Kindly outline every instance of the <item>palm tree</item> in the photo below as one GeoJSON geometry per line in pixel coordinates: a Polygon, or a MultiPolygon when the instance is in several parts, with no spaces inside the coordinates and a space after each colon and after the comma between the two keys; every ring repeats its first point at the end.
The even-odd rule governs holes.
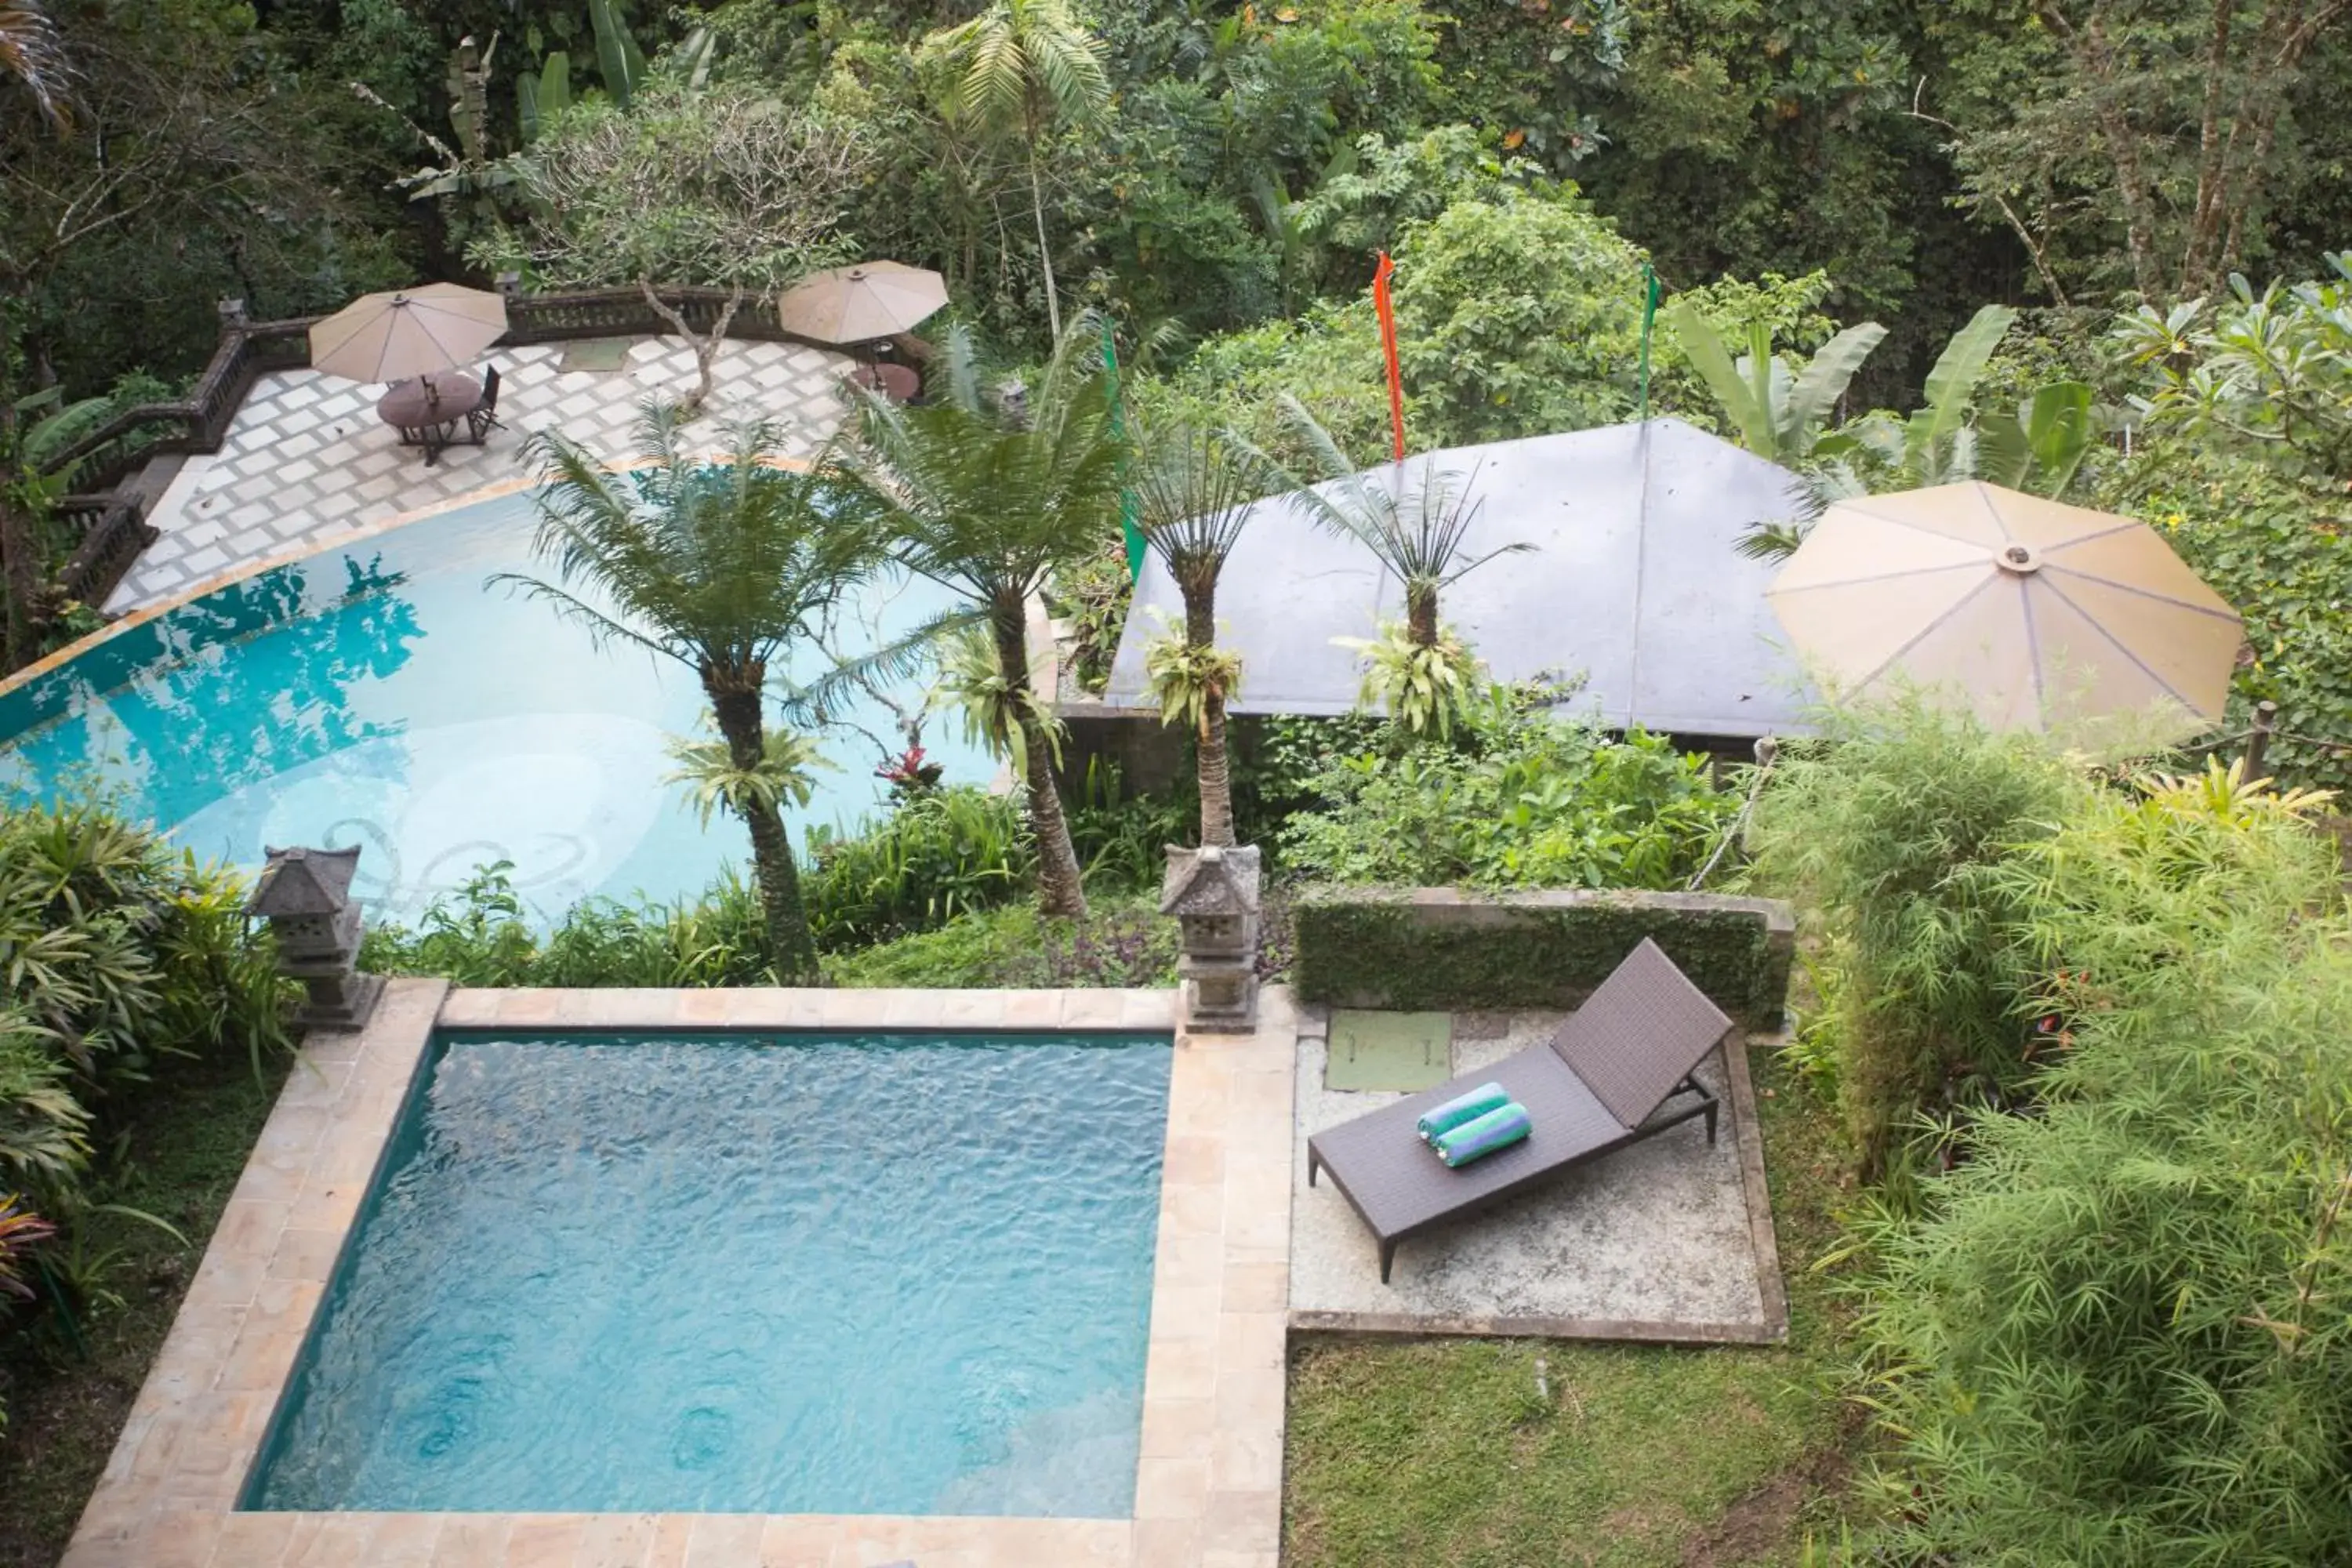
{"type": "Polygon", "coordinates": [[[1357,540],[1402,584],[1405,594],[1407,638],[1417,650],[1434,649],[1440,643],[1439,593],[1496,555],[1531,550],[1524,542],[1506,544],[1475,556],[1469,553],[1469,536],[1484,506],[1475,498],[1475,478],[1427,469],[1410,489],[1404,483],[1402,463],[1384,465],[1378,470],[1359,469],[1328,432],[1291,394],[1278,399],[1282,412],[1322,471],[1319,488],[1293,479],[1292,503],[1330,531],[1357,540]]]}
{"type": "Polygon", "coordinates": [[[937,43],[957,72],[943,107],[950,119],[966,121],[985,131],[1001,133],[1016,129],[1024,139],[1052,335],[1060,343],[1063,328],[1042,200],[1041,143],[1055,121],[1085,120],[1110,96],[1104,46],[1065,0],[996,0],[983,13],[938,37],[937,43]]]}
{"type": "Polygon", "coordinates": [[[63,133],[71,124],[66,87],[71,68],[48,14],[40,0],[0,0],[0,79],[12,79],[30,92],[37,109],[56,131],[63,133]]]}
{"type": "Polygon", "coordinates": [[[805,800],[806,750],[789,736],[769,737],[762,710],[772,662],[799,638],[815,639],[827,613],[848,591],[887,565],[875,512],[824,467],[802,470],[780,465],[781,431],[764,422],[734,426],[731,449],[715,459],[688,455],[679,442],[683,421],[674,404],[648,403],[639,426],[643,468],[609,472],[589,450],[552,430],[530,438],[542,478],[534,553],[555,567],[557,583],[507,573],[497,576],[586,626],[598,640],[633,645],[692,668],[709,700],[724,751],[723,759],[685,746],[679,754],[704,801],[716,800],[744,820],[777,973],[790,981],[813,977],[817,965],[781,802],[790,794],[805,800]]]}
{"type": "Polygon", "coordinates": [[[1197,729],[1202,844],[1225,846],[1234,844],[1224,705],[1235,690],[1240,671],[1238,658],[1215,648],[1215,595],[1218,580],[1255,500],[1268,489],[1265,459],[1229,431],[1177,424],[1159,432],[1139,432],[1140,460],[1134,473],[1140,528],[1151,548],[1160,554],[1182,598],[1185,617],[1181,642],[1153,648],[1149,658],[1167,718],[1190,717],[1197,729]]]}
{"type": "Polygon", "coordinates": [[[1046,914],[1084,914],[1080,872],[1053,773],[1056,747],[1053,716],[1036,702],[1027,629],[1029,606],[1054,570],[1088,555],[1118,530],[1121,462],[1097,322],[1084,315],[1065,333],[1036,389],[991,404],[981,394],[969,334],[959,327],[948,336],[934,380],[940,395],[926,406],[903,406],[858,390],[856,438],[850,462],[873,503],[887,510],[898,558],[909,569],[945,585],[970,602],[985,628],[996,659],[987,730],[1010,755],[1023,782],[1040,860],[1040,906],[1046,914]]]}

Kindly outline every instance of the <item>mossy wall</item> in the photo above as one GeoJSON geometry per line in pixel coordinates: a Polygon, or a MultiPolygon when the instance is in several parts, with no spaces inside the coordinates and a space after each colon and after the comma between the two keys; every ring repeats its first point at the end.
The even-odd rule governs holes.
{"type": "Polygon", "coordinates": [[[1780,1027],[1793,954],[1793,911],[1776,900],[1694,894],[1559,891],[1481,896],[1451,889],[1309,889],[1294,902],[1297,949],[1291,979],[1301,1000],[1336,1005],[1403,1010],[1567,1009],[1579,1005],[1643,937],[1651,937],[1724,1010],[1752,1030],[1780,1027]]]}

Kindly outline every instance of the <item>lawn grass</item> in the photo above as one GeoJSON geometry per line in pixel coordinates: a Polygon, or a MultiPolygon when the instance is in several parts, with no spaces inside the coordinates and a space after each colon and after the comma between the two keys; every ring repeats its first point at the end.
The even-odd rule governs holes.
{"type": "Polygon", "coordinates": [[[1415,1563],[1454,1568],[1529,1568],[1587,1563],[1612,1568],[1794,1562],[1808,1529],[1826,1526],[1853,1429],[1832,1389],[1843,1341],[1842,1310],[1811,1267],[1838,1233],[1832,1214],[1843,1162],[1836,1113],[1764,1052],[1753,1056],[1781,1258],[1791,1293],[1791,1334],[1785,1347],[1690,1349],[1527,1341],[1313,1341],[1294,1349],[1290,1381],[1285,1562],[1286,1568],[1370,1568],[1415,1563]]]}
{"type": "Polygon", "coordinates": [[[60,1557],[282,1084],[291,1058],[281,1056],[264,1061],[259,1080],[246,1056],[229,1051],[212,1060],[166,1062],[110,1145],[128,1152],[105,1171],[93,1196],[163,1217],[185,1236],[184,1245],[150,1225],[120,1215],[91,1214],[81,1226],[84,1258],[106,1260],[102,1296],[77,1315],[86,1355],[54,1316],[26,1325],[0,1343],[0,1394],[7,1404],[7,1426],[0,1435],[0,1564],[41,1568],[60,1557]]]}

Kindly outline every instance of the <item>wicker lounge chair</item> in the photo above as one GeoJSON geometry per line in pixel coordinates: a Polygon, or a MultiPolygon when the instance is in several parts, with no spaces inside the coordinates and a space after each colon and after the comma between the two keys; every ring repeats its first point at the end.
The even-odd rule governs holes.
{"type": "Polygon", "coordinates": [[[1475,1072],[1313,1135],[1308,1143],[1308,1183],[1326,1171],[1378,1239],[1381,1281],[1388,1282],[1395,1251],[1402,1240],[1469,1216],[1586,1163],[1697,1117],[1704,1117],[1710,1145],[1717,1136],[1718,1103],[1692,1076],[1706,1054],[1736,1035],[1735,1026],[1651,941],[1645,938],[1549,1040],[1475,1072]],[[1490,1080],[1528,1109],[1533,1129],[1527,1140],[1454,1170],[1444,1165],[1416,1133],[1420,1114],[1490,1080]]]}

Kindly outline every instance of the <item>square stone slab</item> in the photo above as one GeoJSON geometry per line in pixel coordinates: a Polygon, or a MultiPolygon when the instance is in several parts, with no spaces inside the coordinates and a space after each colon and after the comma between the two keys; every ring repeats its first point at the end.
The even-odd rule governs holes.
{"type": "Polygon", "coordinates": [[[566,346],[557,368],[561,374],[616,372],[625,368],[632,340],[616,338],[582,340],[572,342],[566,346]]]}
{"type": "Polygon", "coordinates": [[[1330,1016],[1325,1088],[1334,1091],[1415,1091],[1434,1087],[1451,1078],[1452,1016],[1443,1012],[1412,1013],[1340,1009],[1330,1016]]]}

